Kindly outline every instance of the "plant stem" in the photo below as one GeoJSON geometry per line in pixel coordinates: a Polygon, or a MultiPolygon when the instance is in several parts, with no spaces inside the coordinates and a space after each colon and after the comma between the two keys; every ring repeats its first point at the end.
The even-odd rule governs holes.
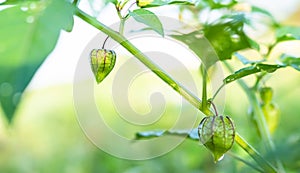
{"type": "MultiPolygon", "coordinates": [[[[108,27],[82,11],[75,7],[75,14],[80,18],[109,36],[120,44],[130,52],[146,66],[165,82],[181,95],[194,106],[202,112],[202,103],[200,99],[192,94],[189,90],[186,89],[168,75],[141,52],[131,43],[123,36],[108,27]]],[[[235,140],[244,150],[246,150],[251,157],[256,158],[262,158],[254,160],[267,172],[276,172],[252,147],[242,138],[237,134],[235,140]],[[271,169],[273,171],[267,171],[271,169]]]]}
{"type": "Polygon", "coordinates": [[[124,28],[126,19],[122,18],[120,20],[121,23],[120,24],[119,32],[122,36],[124,32],[124,28]]]}
{"type": "Polygon", "coordinates": [[[211,100],[213,103],[213,101],[218,94],[221,90],[226,84],[227,83],[223,83],[218,89],[213,96],[211,100]]]}
{"type": "Polygon", "coordinates": [[[212,101],[209,101],[209,104],[210,102],[215,112],[215,116],[218,116],[218,112],[215,105],[212,101]]]}
{"type": "Polygon", "coordinates": [[[202,75],[202,110],[205,114],[206,115],[211,115],[210,112],[209,107],[208,109],[207,94],[207,72],[204,65],[202,63],[200,67],[200,68],[202,75]]]}
{"type": "Polygon", "coordinates": [[[73,3],[75,6],[79,6],[78,5],[80,1],[81,0],[74,0],[73,3]]]}
{"type": "Polygon", "coordinates": [[[109,36],[107,36],[103,43],[102,48],[103,50],[105,47],[105,45],[107,41],[109,38],[109,36]]]}
{"type": "Polygon", "coordinates": [[[79,17],[80,18],[109,36],[120,44],[125,48],[133,55],[138,59],[147,67],[159,77],[181,95],[194,106],[200,110],[201,112],[202,110],[202,104],[201,100],[188,90],[163,71],[163,70],[154,63],[144,54],[123,36],[117,32],[111,29],[97,20],[96,19],[77,8],[75,10],[75,15],[79,17]]]}
{"type": "Polygon", "coordinates": [[[249,144],[237,133],[236,132],[235,141],[235,142],[245,150],[260,166],[260,167],[264,169],[265,172],[270,173],[275,173],[277,172],[265,159],[249,144]]]}
{"type": "MultiPolygon", "coordinates": [[[[259,102],[257,98],[253,92],[251,92],[251,88],[241,79],[240,79],[237,81],[247,95],[248,97],[248,99],[251,105],[252,106],[256,116],[257,116],[257,121],[260,132],[262,136],[263,141],[266,145],[269,150],[274,157],[277,167],[280,173],[285,173],[284,167],[283,166],[280,160],[276,155],[275,153],[276,149],[271,137],[265,118],[261,109],[260,106],[259,102]]],[[[234,72],[234,71],[227,62],[223,62],[226,67],[230,72],[234,72]]]]}
{"type": "Polygon", "coordinates": [[[117,13],[120,20],[119,32],[122,36],[124,32],[124,29],[126,18],[125,18],[121,15],[121,11],[117,9],[117,13]]]}

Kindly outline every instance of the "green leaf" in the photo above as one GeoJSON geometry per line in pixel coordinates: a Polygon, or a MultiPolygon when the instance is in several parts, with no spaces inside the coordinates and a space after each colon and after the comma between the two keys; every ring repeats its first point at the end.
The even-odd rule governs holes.
{"type": "Polygon", "coordinates": [[[300,40],[300,27],[292,26],[282,26],[277,28],[276,33],[277,42],[287,41],[292,40],[300,40]]]}
{"type": "Polygon", "coordinates": [[[259,51],[260,49],[260,48],[259,44],[250,38],[244,33],[243,29],[244,25],[252,26],[252,23],[250,19],[246,17],[247,16],[243,13],[231,13],[233,14],[228,14],[224,15],[220,18],[220,22],[222,22],[226,23],[227,20],[230,20],[229,24],[233,27],[231,28],[237,31],[241,31],[242,37],[244,37],[245,41],[247,41],[249,45],[249,48],[251,48],[259,51]]]}
{"type": "Polygon", "coordinates": [[[252,48],[258,50],[259,50],[259,46],[244,33],[243,29],[244,25],[247,21],[243,16],[244,15],[236,15],[236,16],[228,18],[226,19],[231,19],[230,21],[213,25],[209,25],[205,27],[203,31],[205,36],[210,42],[215,49],[220,59],[220,60],[231,59],[232,54],[237,51],[240,50],[248,48],[252,48]]]}
{"type": "Polygon", "coordinates": [[[259,45],[248,37],[244,32],[243,29],[244,24],[247,23],[247,19],[242,15],[226,15],[221,18],[220,23],[212,24],[204,26],[202,32],[196,31],[187,34],[177,35],[172,35],[170,36],[188,45],[190,49],[194,51],[195,53],[205,64],[208,67],[220,60],[221,61],[228,59],[231,59],[232,55],[236,52],[247,48],[251,48],[259,50],[259,45]],[[218,57],[213,56],[215,51],[218,57]],[[210,47],[212,46],[214,50],[210,47]]]}
{"type": "Polygon", "coordinates": [[[243,77],[260,72],[264,72],[271,73],[275,72],[276,70],[280,68],[284,67],[286,66],[278,65],[273,65],[258,63],[260,64],[255,64],[251,66],[243,68],[235,72],[235,73],[228,76],[222,81],[226,84],[227,84],[243,77]]]}
{"type": "Polygon", "coordinates": [[[202,33],[198,31],[195,31],[187,34],[177,35],[169,35],[173,38],[184,43],[185,44],[201,59],[202,63],[204,63],[206,67],[207,68],[208,68],[216,62],[219,61],[219,58],[216,53],[214,49],[211,45],[209,41],[204,37],[202,33]]]}
{"type": "Polygon", "coordinates": [[[145,9],[137,9],[133,11],[128,13],[132,16],[135,20],[148,26],[158,33],[159,34],[163,36],[164,36],[164,32],[163,27],[158,17],[152,12],[145,9]]]}
{"type": "Polygon", "coordinates": [[[296,57],[284,54],[280,57],[281,62],[284,64],[284,65],[293,67],[295,69],[299,71],[300,71],[300,57],[296,57]]]}
{"type": "Polygon", "coordinates": [[[167,5],[194,5],[193,1],[189,0],[138,0],[136,1],[138,6],[143,8],[156,7],[167,5]]]}
{"type": "Polygon", "coordinates": [[[147,139],[159,137],[167,135],[181,136],[185,137],[185,136],[190,139],[195,140],[199,140],[198,129],[196,128],[197,129],[187,130],[171,130],[173,131],[164,130],[150,131],[140,132],[136,133],[136,139],[147,139]]]}
{"type": "Polygon", "coordinates": [[[9,121],[11,121],[18,104],[21,98],[23,92],[33,76],[43,61],[54,48],[56,44],[61,29],[71,30],[72,17],[73,11],[70,3],[63,0],[54,0],[52,1],[40,1],[36,2],[32,1],[28,1],[0,11],[0,21],[1,25],[0,32],[0,52],[1,56],[0,61],[0,72],[1,76],[0,81],[0,100],[2,108],[9,121]]]}

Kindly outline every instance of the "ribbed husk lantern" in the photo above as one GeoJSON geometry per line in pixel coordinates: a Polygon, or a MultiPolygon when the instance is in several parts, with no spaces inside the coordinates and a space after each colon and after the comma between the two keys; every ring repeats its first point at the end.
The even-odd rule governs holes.
{"type": "Polygon", "coordinates": [[[234,142],[235,134],[235,130],[233,122],[228,116],[220,116],[216,115],[214,116],[208,116],[202,119],[202,120],[199,125],[198,130],[199,137],[200,141],[205,147],[211,151],[214,157],[214,161],[216,162],[221,160],[222,159],[224,154],[231,148],[234,142]]]}
{"type": "Polygon", "coordinates": [[[93,73],[98,84],[105,79],[107,75],[111,72],[115,64],[116,60],[116,54],[113,50],[101,49],[93,49],[90,54],[90,62],[93,73]]]}

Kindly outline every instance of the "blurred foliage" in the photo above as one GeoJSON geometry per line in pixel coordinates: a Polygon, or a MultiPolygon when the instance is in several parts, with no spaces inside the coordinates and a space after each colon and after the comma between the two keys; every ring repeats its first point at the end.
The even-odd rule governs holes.
{"type": "Polygon", "coordinates": [[[1,76],[0,81],[0,99],[1,105],[9,121],[12,121],[15,110],[22,96],[24,90],[41,64],[48,55],[54,48],[57,42],[61,28],[67,31],[71,31],[73,26],[73,8],[68,1],[54,0],[52,1],[21,1],[16,5],[0,11],[0,21],[1,25],[0,34],[0,52],[1,56],[0,61],[0,72],[1,76]]]}
{"type": "MultiPolygon", "coordinates": [[[[170,172],[178,173],[187,172],[191,173],[195,172],[214,172],[218,173],[227,172],[253,172],[253,169],[240,162],[228,155],[218,164],[214,164],[209,151],[202,147],[198,141],[187,140],[174,150],[163,156],[157,158],[144,161],[130,161],[116,158],[96,148],[85,136],[77,122],[73,106],[72,86],[59,86],[32,91],[28,91],[24,96],[24,100],[21,104],[16,116],[13,128],[6,128],[5,120],[2,117],[0,136],[0,172],[10,173],[55,172],[67,173],[102,172],[120,172],[124,173],[157,172],[161,173],[170,172]]],[[[276,84],[276,89],[275,98],[282,112],[280,124],[273,136],[278,147],[278,153],[283,161],[289,173],[295,173],[300,171],[300,159],[298,154],[300,139],[298,122],[300,109],[297,101],[300,96],[300,91],[297,87],[300,82],[293,80],[300,77],[300,75],[290,69],[285,69],[283,73],[275,73],[274,77],[269,84],[276,84]],[[290,78],[285,80],[289,85],[288,87],[283,83],[276,82],[287,74],[290,74],[290,78]],[[288,92],[290,87],[295,88],[292,92],[288,92]]],[[[227,98],[225,115],[229,115],[235,120],[238,131],[249,140],[254,147],[258,147],[262,144],[257,141],[257,137],[254,132],[253,127],[247,120],[246,113],[248,103],[245,96],[236,84],[232,84],[225,93],[231,96],[227,98]],[[238,103],[238,105],[231,103],[238,103]]],[[[241,149],[234,145],[233,151],[251,162],[251,160],[241,149]]],[[[108,87],[109,83],[102,83],[108,87]]],[[[113,118],[112,113],[107,112],[113,118]]],[[[106,98],[97,98],[101,100],[106,98]]]]}

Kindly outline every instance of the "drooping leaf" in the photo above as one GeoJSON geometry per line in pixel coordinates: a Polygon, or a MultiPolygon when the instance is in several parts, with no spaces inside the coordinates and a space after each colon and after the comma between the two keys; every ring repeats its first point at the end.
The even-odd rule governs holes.
{"type": "Polygon", "coordinates": [[[280,59],[283,64],[287,66],[290,66],[299,71],[300,71],[300,57],[288,56],[290,55],[283,54],[280,59]]]}
{"type": "Polygon", "coordinates": [[[278,68],[286,67],[282,65],[273,65],[258,63],[259,64],[254,64],[254,65],[243,68],[235,72],[235,73],[228,76],[222,81],[226,84],[227,84],[234,81],[246,76],[260,72],[264,72],[271,73],[275,72],[278,68]]]}
{"type": "Polygon", "coordinates": [[[152,12],[148,10],[144,9],[137,9],[133,11],[128,13],[132,16],[135,20],[148,26],[158,33],[159,34],[163,36],[164,36],[164,32],[163,27],[158,17],[152,12]]]}
{"type": "Polygon", "coordinates": [[[195,140],[199,140],[198,129],[194,129],[190,130],[171,130],[173,131],[164,130],[150,131],[140,132],[136,133],[136,139],[147,139],[152,138],[159,137],[167,135],[181,136],[185,136],[190,139],[195,140]]]}
{"type": "Polygon", "coordinates": [[[193,1],[191,0],[137,0],[136,2],[138,6],[143,8],[156,7],[167,5],[194,5],[193,1]]]}
{"type": "Polygon", "coordinates": [[[292,26],[281,26],[277,28],[276,33],[277,42],[287,41],[292,40],[300,40],[300,27],[292,26]]]}
{"type": "Polygon", "coordinates": [[[69,2],[62,0],[55,0],[51,1],[28,1],[0,11],[0,21],[1,25],[0,32],[0,75],[0,100],[2,108],[8,120],[11,121],[18,104],[21,98],[23,92],[40,65],[55,46],[61,29],[71,30],[73,21],[73,7],[69,2]]]}
{"type": "Polygon", "coordinates": [[[205,36],[210,42],[215,49],[220,59],[221,60],[230,59],[233,53],[239,50],[250,48],[259,49],[259,48],[258,44],[254,44],[254,41],[253,41],[244,33],[243,28],[245,21],[243,18],[239,17],[240,18],[233,18],[231,21],[214,25],[210,25],[204,28],[204,34],[205,36]]]}

